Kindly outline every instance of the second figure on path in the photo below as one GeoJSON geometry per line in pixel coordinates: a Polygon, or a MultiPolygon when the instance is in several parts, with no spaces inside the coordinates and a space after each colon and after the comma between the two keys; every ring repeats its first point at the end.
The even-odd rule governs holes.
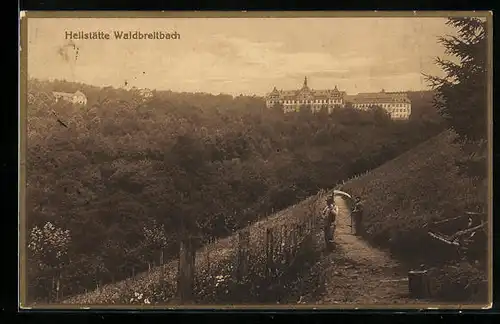
{"type": "Polygon", "coordinates": [[[360,197],[356,197],[351,213],[351,231],[354,230],[354,234],[358,236],[362,235],[363,229],[362,225],[363,211],[363,207],[362,202],[360,197]]]}

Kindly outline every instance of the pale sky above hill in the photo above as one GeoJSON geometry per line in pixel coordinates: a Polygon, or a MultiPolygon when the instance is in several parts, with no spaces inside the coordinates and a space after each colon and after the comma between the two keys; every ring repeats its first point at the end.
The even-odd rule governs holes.
{"type": "Polygon", "coordinates": [[[406,17],[400,18],[221,18],[92,19],[28,18],[28,76],[43,79],[62,79],[102,86],[110,85],[115,87],[132,86],[163,90],[218,93],[263,95],[275,87],[286,90],[301,88],[304,77],[308,77],[310,87],[314,89],[327,89],[335,86],[348,93],[379,91],[383,88],[387,91],[425,90],[427,86],[421,74],[442,74],[433,62],[435,57],[444,55],[442,46],[437,43],[437,37],[454,32],[445,23],[445,18],[427,18],[406,17]],[[118,40],[113,38],[113,31],[177,31],[182,37],[178,40],[118,40]],[[82,32],[101,31],[111,33],[110,40],[73,40],[78,48],[78,56],[65,38],[65,31],[82,32]]]}

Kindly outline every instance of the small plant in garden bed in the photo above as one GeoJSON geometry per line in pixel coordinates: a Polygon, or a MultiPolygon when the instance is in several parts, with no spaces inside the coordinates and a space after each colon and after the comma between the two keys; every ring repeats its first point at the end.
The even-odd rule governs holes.
{"type": "Polygon", "coordinates": [[[171,301],[175,299],[175,295],[176,289],[172,284],[165,280],[149,285],[138,291],[132,290],[122,296],[120,304],[133,305],[162,305],[167,304],[171,301]]]}
{"type": "Polygon", "coordinates": [[[249,268],[247,274],[238,280],[236,270],[237,259],[235,254],[232,258],[227,259],[225,264],[218,264],[208,272],[205,268],[197,271],[195,289],[196,303],[203,304],[222,304],[229,303],[233,304],[281,302],[288,299],[289,294],[296,292],[297,288],[296,282],[304,271],[309,271],[308,264],[314,263],[321,254],[313,242],[312,237],[307,236],[300,243],[292,263],[285,263],[282,255],[276,255],[273,267],[269,270],[264,249],[254,247],[250,249],[249,262],[249,268]]]}
{"type": "Polygon", "coordinates": [[[231,288],[234,284],[234,275],[233,277],[234,268],[230,260],[228,263],[214,265],[208,272],[206,268],[196,272],[194,294],[197,303],[207,303],[211,304],[213,303],[228,302],[232,301],[231,296],[231,288]]]}

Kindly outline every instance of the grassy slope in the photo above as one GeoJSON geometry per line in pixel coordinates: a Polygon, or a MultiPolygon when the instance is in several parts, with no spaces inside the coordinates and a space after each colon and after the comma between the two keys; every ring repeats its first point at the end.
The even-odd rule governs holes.
{"type": "MultiPolygon", "coordinates": [[[[150,270],[116,283],[104,285],[102,288],[83,294],[70,297],[62,302],[66,304],[89,304],[93,305],[122,304],[129,304],[129,299],[136,292],[141,292],[148,296],[155,295],[158,290],[167,289],[175,289],[176,278],[177,274],[178,260],[173,260],[162,266],[156,267],[150,270]]],[[[264,253],[266,228],[279,228],[284,225],[290,225],[294,223],[301,223],[303,218],[311,208],[316,208],[318,201],[322,201],[325,191],[320,191],[319,193],[276,213],[249,226],[250,232],[251,249],[255,249],[260,253],[264,253]]],[[[211,268],[218,268],[232,262],[232,258],[236,251],[238,238],[236,234],[219,240],[200,249],[196,253],[196,267],[202,269],[206,267],[205,261],[207,251],[210,251],[210,258],[211,268]]],[[[167,303],[175,303],[175,300],[163,300],[167,303]]],[[[160,292],[162,295],[166,293],[167,295],[173,292],[160,292]]]]}
{"type": "Polygon", "coordinates": [[[461,215],[464,210],[474,210],[479,206],[486,207],[486,194],[484,186],[478,187],[474,181],[458,173],[455,163],[461,156],[460,147],[452,142],[456,135],[450,131],[446,131],[374,170],[343,185],[341,189],[363,198],[364,214],[365,238],[375,245],[390,249],[397,258],[407,262],[408,266],[416,266],[422,263],[445,271],[455,287],[443,287],[443,298],[448,298],[444,290],[458,298],[477,301],[477,291],[483,287],[486,274],[484,268],[487,246],[478,251],[481,266],[471,266],[470,262],[456,262],[456,254],[446,246],[430,238],[424,225],[431,220],[445,219],[461,215]],[[471,290],[466,292],[462,288],[471,290]]]}

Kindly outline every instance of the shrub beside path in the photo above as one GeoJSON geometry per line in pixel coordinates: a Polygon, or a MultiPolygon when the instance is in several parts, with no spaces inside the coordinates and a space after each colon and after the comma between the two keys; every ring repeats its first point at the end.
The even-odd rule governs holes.
{"type": "Polygon", "coordinates": [[[336,197],[336,203],[339,208],[339,214],[337,218],[337,227],[335,235],[336,248],[318,263],[313,270],[320,272],[324,279],[325,290],[319,300],[306,302],[325,305],[332,304],[352,304],[361,305],[392,304],[421,304],[426,302],[409,298],[408,293],[407,268],[405,269],[387,253],[371,246],[365,241],[351,233],[350,211],[345,201],[340,197],[336,197]]]}

